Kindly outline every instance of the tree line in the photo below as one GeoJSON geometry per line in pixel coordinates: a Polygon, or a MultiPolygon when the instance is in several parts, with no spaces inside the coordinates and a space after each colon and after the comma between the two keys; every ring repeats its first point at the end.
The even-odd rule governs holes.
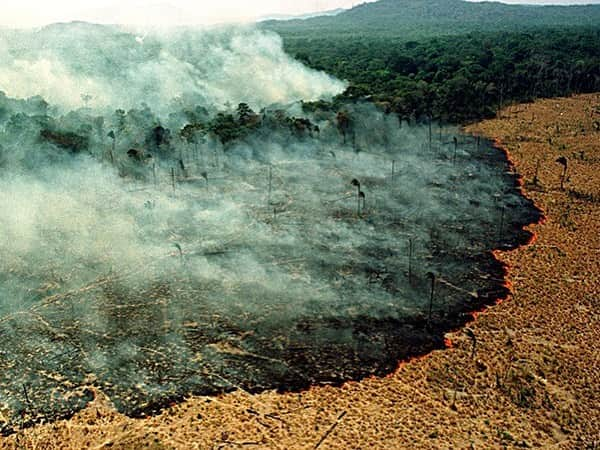
{"type": "Polygon", "coordinates": [[[600,28],[572,28],[490,33],[475,32],[459,36],[442,36],[418,41],[364,36],[354,39],[340,39],[324,36],[318,40],[311,38],[284,40],[288,52],[311,67],[322,70],[349,81],[350,85],[339,99],[366,98],[378,103],[389,112],[397,114],[401,120],[425,121],[431,119],[459,123],[493,116],[499,108],[512,102],[528,102],[540,97],[551,97],[600,91],[600,28]]]}

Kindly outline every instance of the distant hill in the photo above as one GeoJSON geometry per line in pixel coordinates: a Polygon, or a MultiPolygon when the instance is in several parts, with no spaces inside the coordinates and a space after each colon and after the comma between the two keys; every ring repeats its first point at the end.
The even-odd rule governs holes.
{"type": "Polygon", "coordinates": [[[274,21],[264,22],[262,26],[279,33],[289,39],[295,38],[333,36],[359,36],[363,34],[385,37],[390,36],[410,39],[442,35],[451,35],[474,31],[512,31],[536,28],[559,27],[596,27],[600,25],[600,5],[547,6],[511,5],[495,2],[469,2],[461,0],[381,0],[377,2],[363,4],[332,17],[319,17],[302,20],[274,21]]]}
{"type": "Polygon", "coordinates": [[[341,8],[332,10],[315,12],[298,15],[293,15],[277,14],[260,17],[257,22],[274,21],[304,20],[318,17],[329,16],[336,16],[348,10],[341,8]]]}

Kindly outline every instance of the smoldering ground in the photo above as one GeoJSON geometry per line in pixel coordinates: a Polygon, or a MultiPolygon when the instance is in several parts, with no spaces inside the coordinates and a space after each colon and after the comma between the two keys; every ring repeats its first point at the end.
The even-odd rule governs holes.
{"type": "MultiPolygon", "coordinates": [[[[521,227],[538,217],[531,204],[520,195],[504,156],[486,142],[460,135],[456,129],[410,127],[366,104],[320,105],[298,103],[270,106],[272,96],[255,92],[260,113],[245,105],[220,111],[225,90],[220,98],[193,107],[181,101],[171,103],[167,114],[161,102],[106,114],[104,106],[87,106],[70,111],[35,98],[24,101],[1,97],[0,200],[0,360],[0,400],[5,431],[21,423],[70,414],[90,400],[86,386],[97,385],[112,398],[118,410],[135,415],[149,414],[168,402],[192,393],[210,394],[240,387],[250,391],[303,388],[315,383],[334,382],[393,371],[399,359],[441,347],[444,331],[466,322],[467,313],[505,294],[502,269],[489,252],[495,247],[516,245],[528,239],[521,227]]],[[[312,97],[327,97],[342,84],[334,81],[312,97]]],[[[307,77],[326,77],[290,63],[307,77]]],[[[205,94],[199,77],[197,97],[205,94]]],[[[127,107],[111,98],[114,108],[127,107]]]]}

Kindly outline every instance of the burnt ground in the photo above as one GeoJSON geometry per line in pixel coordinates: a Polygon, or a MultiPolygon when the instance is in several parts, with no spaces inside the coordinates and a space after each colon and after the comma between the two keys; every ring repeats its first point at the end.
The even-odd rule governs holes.
{"type": "MultiPolygon", "coordinates": [[[[514,248],[531,241],[531,234],[522,228],[541,219],[541,213],[520,194],[520,182],[505,156],[487,143],[480,159],[504,172],[505,191],[513,200],[504,206],[500,229],[481,223],[470,248],[456,248],[444,233],[432,237],[428,247],[416,250],[409,277],[406,256],[401,255],[384,240],[358,250],[371,258],[340,255],[338,267],[320,262],[317,255],[303,270],[335,279],[342,298],[350,298],[351,307],[337,314],[315,308],[314,314],[290,314],[275,301],[257,311],[229,303],[220,308],[214,299],[224,288],[243,291],[241,298],[258,298],[266,292],[250,283],[232,287],[200,283],[185,263],[174,257],[161,263],[165,270],[150,282],[137,282],[130,274],[109,274],[78,290],[35,299],[28,310],[0,319],[2,372],[0,376],[0,393],[11,400],[11,408],[4,412],[3,433],[11,433],[15,427],[72,416],[94,398],[89,386],[97,387],[110,397],[118,411],[137,418],[160,412],[164,407],[192,395],[211,395],[240,388],[251,393],[267,390],[298,391],[317,384],[339,384],[373,375],[393,373],[399,362],[444,347],[444,334],[471,321],[472,313],[509,295],[505,282],[506,269],[494,256],[492,250],[514,248]],[[402,305],[385,305],[376,311],[360,311],[361,299],[352,295],[356,282],[394,295],[405,284],[420,294],[419,307],[407,312],[402,305]],[[432,272],[435,276],[433,302],[429,305],[432,272]]],[[[358,219],[397,228],[391,216],[378,221],[367,214],[358,219]]],[[[459,234],[473,231],[459,222],[441,226],[459,234]]],[[[285,249],[274,249],[273,261],[278,263],[287,256],[285,249]]],[[[202,257],[226,258],[217,252],[202,257]]],[[[340,220],[356,220],[350,213],[340,220]]],[[[343,209],[332,213],[344,216],[343,209]]],[[[221,264],[231,264],[231,258],[221,264]]]]}

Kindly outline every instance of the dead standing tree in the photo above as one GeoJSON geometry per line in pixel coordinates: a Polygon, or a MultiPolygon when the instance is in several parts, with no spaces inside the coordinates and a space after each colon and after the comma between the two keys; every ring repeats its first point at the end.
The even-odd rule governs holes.
{"type": "Polygon", "coordinates": [[[343,139],[343,144],[345,145],[347,141],[347,134],[351,129],[351,119],[347,111],[339,111],[336,116],[337,127],[342,135],[343,139]]]}
{"type": "Polygon", "coordinates": [[[409,256],[408,265],[408,276],[409,284],[413,283],[412,282],[412,272],[413,274],[412,265],[414,246],[414,242],[412,237],[410,237],[408,242],[409,244],[409,253],[408,258],[409,256]]]}
{"type": "Polygon", "coordinates": [[[268,184],[268,193],[267,204],[269,205],[271,204],[272,186],[272,165],[269,165],[268,184]]]}
{"type": "Polygon", "coordinates": [[[563,171],[561,177],[561,182],[560,189],[564,191],[564,185],[566,178],[568,170],[568,161],[566,157],[562,156],[555,161],[558,163],[563,166],[563,171]]]}
{"type": "Polygon", "coordinates": [[[427,278],[430,279],[431,283],[430,298],[429,306],[428,319],[427,323],[430,328],[431,326],[432,317],[433,309],[433,305],[435,294],[436,277],[434,273],[430,272],[427,273],[427,278]]]}
{"type": "Polygon", "coordinates": [[[109,151],[110,158],[111,160],[111,164],[114,164],[114,156],[116,145],[116,134],[111,130],[108,134],[107,136],[112,139],[112,146],[110,150],[109,151]]]}
{"type": "Polygon", "coordinates": [[[200,142],[204,140],[204,137],[206,133],[206,125],[202,123],[193,123],[187,125],[180,130],[180,135],[183,140],[189,145],[193,145],[193,158],[198,166],[200,159],[200,155],[199,146],[200,142]]]}
{"type": "Polygon", "coordinates": [[[454,148],[453,161],[453,165],[457,164],[456,163],[457,154],[458,146],[458,141],[457,137],[453,137],[454,148]]]}
{"type": "Polygon", "coordinates": [[[503,238],[503,234],[505,219],[506,212],[506,208],[503,204],[500,208],[500,218],[498,230],[498,241],[500,244],[503,238]]]}
{"type": "Polygon", "coordinates": [[[361,209],[361,198],[365,198],[364,197],[364,193],[361,190],[361,185],[358,179],[354,179],[350,182],[353,186],[357,187],[357,215],[360,215],[361,209]],[[361,196],[362,193],[362,197],[361,196]]]}

